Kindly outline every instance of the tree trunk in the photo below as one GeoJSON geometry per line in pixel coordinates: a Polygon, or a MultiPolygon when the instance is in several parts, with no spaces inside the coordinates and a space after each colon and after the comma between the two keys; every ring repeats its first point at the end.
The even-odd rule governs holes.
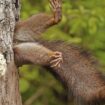
{"type": "Polygon", "coordinates": [[[16,66],[14,62],[14,56],[12,47],[13,45],[13,38],[15,23],[18,20],[19,16],[19,0],[0,0],[0,105],[22,105],[19,89],[19,82],[18,71],[16,66]]]}

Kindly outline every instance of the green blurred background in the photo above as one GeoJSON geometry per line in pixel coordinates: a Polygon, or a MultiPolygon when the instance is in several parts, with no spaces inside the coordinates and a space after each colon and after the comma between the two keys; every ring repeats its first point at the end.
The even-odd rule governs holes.
{"type": "MultiPolygon", "coordinates": [[[[104,71],[105,69],[105,0],[63,0],[63,6],[62,4],[63,12],[62,10],[63,18],[60,24],[51,28],[46,32],[44,34],[43,38],[47,40],[56,40],[54,39],[62,40],[66,41],[66,42],[78,44],[80,46],[91,51],[93,55],[97,58],[101,66],[100,68],[104,71]]],[[[22,67],[21,66],[20,75],[20,90],[22,95],[23,103],[25,105],[72,105],[74,104],[70,104],[69,100],[66,100],[67,96],[66,91],[63,87],[60,82],[55,79],[51,74],[42,68],[38,66],[33,65],[29,66],[30,65],[26,65],[22,67]]],[[[21,19],[27,19],[28,17],[41,12],[51,13],[48,0],[21,0],[21,19]]]]}

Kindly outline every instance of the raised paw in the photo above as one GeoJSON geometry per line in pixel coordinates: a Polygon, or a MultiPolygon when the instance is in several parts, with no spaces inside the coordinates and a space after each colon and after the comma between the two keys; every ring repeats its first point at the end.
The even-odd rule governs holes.
{"type": "Polygon", "coordinates": [[[51,7],[53,12],[54,12],[54,16],[55,20],[56,23],[60,21],[62,17],[62,13],[61,9],[62,11],[61,4],[61,0],[50,0],[51,7]]]}
{"type": "Polygon", "coordinates": [[[55,52],[54,53],[51,57],[53,59],[50,61],[51,67],[60,67],[62,62],[63,62],[63,60],[62,53],[57,51],[55,52]]]}
{"type": "Polygon", "coordinates": [[[56,9],[61,8],[61,0],[50,0],[50,5],[51,3],[52,10],[58,10],[56,9]]]}

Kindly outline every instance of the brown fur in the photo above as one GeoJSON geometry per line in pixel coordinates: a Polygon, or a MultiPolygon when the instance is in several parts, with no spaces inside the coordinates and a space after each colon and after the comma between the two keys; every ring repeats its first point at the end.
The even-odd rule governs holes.
{"type": "MultiPolygon", "coordinates": [[[[51,68],[49,70],[55,74],[56,74],[57,78],[59,78],[68,89],[69,93],[70,95],[71,93],[74,98],[75,102],[77,102],[77,105],[100,105],[103,103],[105,103],[105,79],[101,72],[99,71],[97,66],[93,63],[91,61],[87,56],[82,53],[81,52],[78,48],[68,44],[66,44],[63,42],[54,42],[40,41],[40,44],[44,45],[45,47],[50,49],[54,51],[54,50],[56,51],[57,50],[63,53],[63,57],[64,59],[63,63],[59,69],[59,67],[51,68]]],[[[41,57],[41,59],[43,62],[37,62],[37,57],[34,57],[35,52],[34,51],[30,54],[32,55],[31,59],[30,58],[28,55],[28,57],[25,55],[29,54],[29,50],[25,51],[25,54],[21,53],[21,49],[19,50],[20,47],[18,47],[18,49],[19,53],[15,52],[15,61],[17,61],[18,65],[20,62],[20,65],[26,64],[25,59],[22,63],[22,58],[17,57],[20,56],[24,55],[23,59],[24,58],[26,58],[28,62],[29,61],[31,60],[31,62],[33,64],[38,64],[44,65],[44,63],[47,59],[47,57],[45,60],[45,57],[41,57]]],[[[15,48],[14,46],[14,52],[15,50],[16,46],[15,48]]],[[[46,67],[46,63],[45,66],[46,67]]],[[[48,68],[48,65],[47,67],[48,68]]]]}
{"type": "Polygon", "coordinates": [[[22,21],[20,21],[16,24],[14,37],[13,39],[15,40],[13,40],[15,47],[14,52],[18,54],[17,58],[22,60],[19,62],[24,62],[24,61],[28,63],[34,62],[34,61],[35,58],[37,63],[38,62],[40,64],[48,64],[52,61],[53,62],[51,66],[59,66],[62,61],[62,56],[61,52],[55,51],[57,52],[52,51],[37,43],[36,41],[37,40],[40,38],[42,32],[46,31],[46,29],[60,22],[62,17],[62,14],[61,9],[62,11],[61,4],[61,0],[50,0],[50,3],[53,13],[52,15],[49,15],[45,13],[41,13],[34,15],[26,20],[22,21]],[[32,43],[32,42],[36,42],[36,43],[32,43]],[[44,59],[42,62],[42,58],[44,59]],[[29,61],[26,60],[28,59],[29,61]],[[46,58],[46,62],[45,60],[46,58]],[[34,59],[33,58],[34,56],[34,59]]]}
{"type": "Polygon", "coordinates": [[[98,66],[93,63],[94,60],[90,59],[92,57],[87,56],[86,52],[84,52],[79,49],[78,48],[68,44],[66,44],[63,42],[51,42],[44,41],[40,42],[42,44],[46,47],[52,50],[57,50],[62,52],[63,53],[64,61],[60,68],[55,68],[51,70],[58,75],[56,76],[59,76],[60,80],[62,80],[65,84],[69,90],[69,94],[71,92],[77,103],[77,105],[81,104],[86,105],[102,105],[100,104],[105,103],[105,79],[101,72],[99,71],[98,66]]]}
{"type": "MultiPolygon", "coordinates": [[[[69,93],[71,93],[78,104],[87,105],[100,105],[100,103],[105,102],[105,80],[102,75],[99,71],[96,65],[93,64],[90,59],[88,59],[87,55],[76,48],[72,46],[65,44],[61,42],[47,42],[43,41],[39,43],[43,45],[45,45],[41,48],[45,47],[50,49],[53,51],[59,51],[63,53],[64,62],[63,63],[60,68],[56,67],[51,70],[62,80],[69,90],[69,93]]],[[[57,9],[56,10],[52,16],[49,16],[45,14],[41,14],[35,15],[27,20],[22,22],[17,23],[15,31],[14,39],[14,43],[26,42],[30,42],[35,41],[38,39],[39,39],[39,35],[48,28],[53,25],[59,23],[59,22],[61,19],[61,7],[58,5],[59,6],[55,5],[53,9],[53,10],[57,9]]],[[[16,48],[16,46],[14,46],[15,58],[16,63],[24,64],[29,63],[39,64],[43,65],[44,61],[49,58],[43,57],[38,56],[40,57],[35,56],[36,52],[36,49],[34,53],[34,49],[31,50],[25,49],[25,53],[23,49],[27,47],[19,47],[18,44],[16,48]],[[40,63],[42,59],[43,63],[40,63]],[[39,57],[41,60],[38,61],[39,57]]],[[[51,0],[52,4],[59,4],[60,2],[59,3],[60,0],[51,0]],[[58,3],[54,3],[57,2],[58,1],[58,3]]],[[[35,45],[34,48],[36,48],[35,45]]]]}

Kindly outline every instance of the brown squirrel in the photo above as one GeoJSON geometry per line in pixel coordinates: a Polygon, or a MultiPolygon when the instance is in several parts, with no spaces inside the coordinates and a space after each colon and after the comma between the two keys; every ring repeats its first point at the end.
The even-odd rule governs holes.
{"type": "MultiPolygon", "coordinates": [[[[14,53],[15,57],[16,65],[20,66],[24,64],[29,64],[29,63],[33,64],[37,64],[41,65],[45,67],[49,67],[51,72],[55,73],[60,80],[62,80],[64,85],[68,88],[69,92],[70,95],[71,93],[74,99],[77,103],[77,105],[101,105],[101,103],[105,103],[105,80],[102,74],[99,72],[97,67],[91,61],[87,56],[87,55],[77,48],[71,45],[67,44],[66,44],[63,42],[55,42],[41,41],[38,35],[46,29],[51,26],[55,24],[60,21],[61,17],[61,11],[60,13],[61,8],[57,8],[61,6],[59,4],[59,0],[52,0],[51,3],[54,10],[54,16],[49,17],[49,16],[42,14],[40,14],[25,21],[17,23],[15,31],[14,42],[14,53]],[[50,60],[51,62],[52,63],[57,65],[59,64],[59,60],[60,58],[60,62],[62,57],[55,57],[56,56],[53,51],[57,51],[62,52],[63,56],[63,61],[62,65],[59,67],[58,66],[50,67],[49,62],[50,60]],[[52,52],[55,58],[52,60],[53,59],[49,57],[49,54],[52,52]],[[54,8],[57,6],[57,7],[55,10],[54,8]],[[36,42],[32,42],[35,40],[36,42]]],[[[57,55],[61,56],[60,54],[57,55]]]]}
{"type": "Polygon", "coordinates": [[[40,58],[35,56],[39,56],[36,53],[36,49],[34,48],[35,44],[33,43],[27,43],[27,46],[26,43],[19,44],[15,46],[14,47],[15,60],[17,65],[31,64],[38,64],[45,67],[46,68],[54,74],[56,75],[56,77],[62,81],[64,85],[68,90],[71,97],[71,94],[73,98],[77,105],[102,105],[103,102],[105,105],[105,80],[104,76],[100,72],[96,66],[92,61],[87,55],[87,54],[76,47],[72,45],[67,44],[63,42],[57,41],[59,42],[41,41],[42,40],[38,41],[47,48],[48,48],[52,50],[57,50],[63,53],[63,62],[61,66],[60,67],[56,67],[58,66],[52,68],[48,65],[48,61],[49,57],[42,57],[40,58]],[[39,58],[39,63],[38,61],[39,58]],[[26,44],[26,48],[25,46],[26,44]]]}
{"type": "MultiPolygon", "coordinates": [[[[38,57],[37,62],[39,63],[40,61],[39,60],[43,57],[45,57],[45,60],[47,56],[48,58],[48,63],[49,61],[52,67],[55,66],[60,66],[61,62],[63,61],[62,54],[61,52],[56,51],[52,51],[39,44],[37,41],[40,37],[42,32],[46,31],[46,29],[60,22],[60,21],[62,17],[61,9],[62,11],[61,4],[61,0],[50,0],[51,8],[52,6],[53,15],[49,15],[44,13],[39,13],[41,14],[34,15],[28,19],[24,21],[20,21],[16,23],[15,33],[14,36],[14,45],[19,43],[28,42],[35,42],[34,44],[30,43],[22,45],[23,48],[24,46],[24,50],[26,49],[27,51],[27,48],[31,51],[29,55],[30,55],[33,50],[34,49],[37,59],[38,57]]],[[[40,62],[44,63],[43,61],[40,62]]],[[[25,57],[23,57],[24,58],[25,60],[25,57]]],[[[23,55],[24,56],[24,52],[23,55]]]]}

